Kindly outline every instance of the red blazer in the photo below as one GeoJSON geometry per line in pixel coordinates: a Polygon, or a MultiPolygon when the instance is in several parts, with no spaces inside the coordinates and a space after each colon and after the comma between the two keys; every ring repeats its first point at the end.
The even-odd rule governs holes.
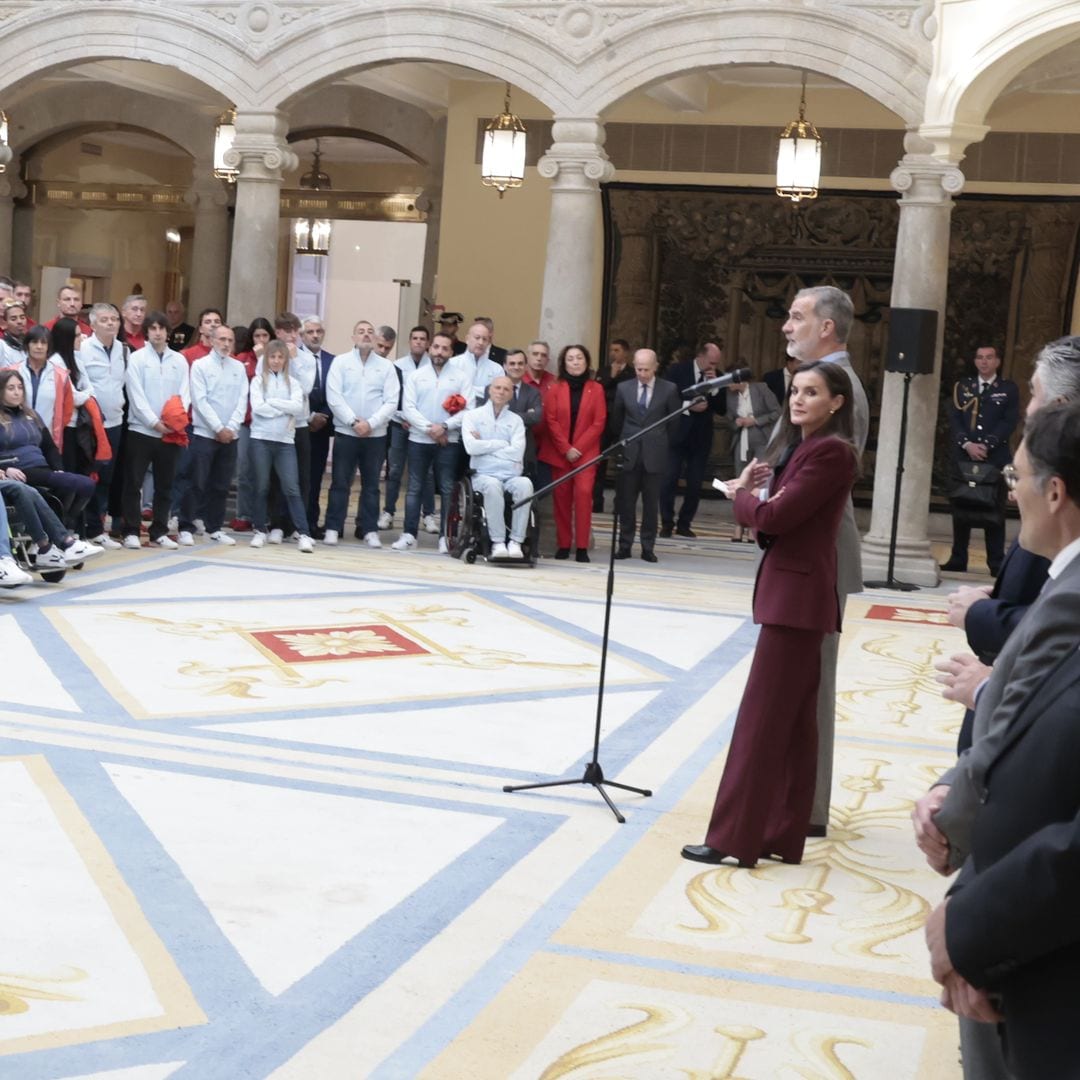
{"type": "Polygon", "coordinates": [[[840,610],[836,591],[837,569],[837,539],[841,520],[857,471],[857,458],[851,446],[839,438],[814,436],[799,445],[772,485],[773,495],[766,503],[742,488],[735,494],[734,513],[738,524],[756,529],[767,545],[755,581],[753,614],[756,623],[827,632],[840,631],[840,610]]]}
{"type": "Polygon", "coordinates": [[[570,440],[570,387],[565,381],[559,380],[550,385],[543,398],[543,436],[538,446],[539,460],[567,469],[574,467],[567,461],[566,453],[572,446],[581,452],[583,461],[595,457],[600,451],[601,438],[606,425],[607,413],[604,390],[599,382],[592,380],[585,383],[578,412],[576,429],[572,444],[570,440]]]}

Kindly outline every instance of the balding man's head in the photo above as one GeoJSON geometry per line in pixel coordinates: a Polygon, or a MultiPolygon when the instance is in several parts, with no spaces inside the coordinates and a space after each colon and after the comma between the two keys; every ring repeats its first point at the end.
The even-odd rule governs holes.
{"type": "Polygon", "coordinates": [[[651,349],[643,348],[637,350],[634,354],[634,366],[635,374],[640,383],[647,384],[652,381],[658,368],[658,360],[656,352],[651,349]]]}

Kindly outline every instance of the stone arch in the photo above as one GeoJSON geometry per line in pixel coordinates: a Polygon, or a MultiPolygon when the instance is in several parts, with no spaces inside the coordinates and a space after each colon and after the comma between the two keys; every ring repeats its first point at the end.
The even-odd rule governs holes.
{"type": "Polygon", "coordinates": [[[289,142],[319,134],[366,138],[397,149],[422,165],[430,165],[436,158],[435,123],[427,112],[363,87],[338,85],[325,87],[291,104],[288,110],[289,142]]]}
{"type": "Polygon", "coordinates": [[[244,39],[218,20],[204,17],[196,28],[188,11],[161,5],[141,5],[136,17],[130,11],[83,5],[34,5],[5,23],[0,38],[6,60],[0,71],[0,93],[28,82],[50,70],[95,60],[138,60],[175,68],[204,84],[209,92],[244,109],[260,105],[258,94],[253,94],[254,65],[247,55],[244,39]]]}
{"type": "Polygon", "coordinates": [[[19,110],[19,123],[12,133],[12,147],[15,154],[23,155],[75,134],[97,130],[132,130],[152,133],[180,147],[195,160],[211,160],[213,149],[214,120],[191,108],[171,103],[168,114],[168,131],[162,131],[161,102],[147,95],[139,95],[104,84],[96,84],[92,93],[79,93],[65,87],[55,87],[26,99],[27,108],[19,110]]]}
{"type": "Polygon", "coordinates": [[[1058,4],[1043,12],[1032,14],[1025,9],[1018,9],[1014,19],[973,51],[939,87],[931,86],[925,113],[927,125],[942,130],[954,127],[976,129],[982,134],[987,113],[1005,87],[1026,68],[1063,46],[1080,39],[1080,27],[1074,4],[1058,4]]]}
{"type": "Polygon", "coordinates": [[[832,4],[808,11],[801,3],[787,9],[775,7],[719,13],[702,9],[659,13],[649,20],[635,20],[613,44],[619,61],[608,65],[608,72],[592,80],[582,102],[582,115],[599,115],[625,96],[656,81],[723,64],[773,64],[804,69],[830,76],[858,89],[902,118],[907,126],[916,126],[923,117],[923,100],[930,73],[931,45],[919,28],[911,24],[904,33],[875,15],[862,14],[855,6],[832,4]]]}
{"type": "Polygon", "coordinates": [[[427,162],[420,160],[406,148],[379,134],[358,129],[323,125],[309,128],[291,129],[287,137],[287,142],[291,144],[311,139],[335,137],[348,138],[377,143],[397,151],[408,157],[417,164],[427,165],[427,162]]]}

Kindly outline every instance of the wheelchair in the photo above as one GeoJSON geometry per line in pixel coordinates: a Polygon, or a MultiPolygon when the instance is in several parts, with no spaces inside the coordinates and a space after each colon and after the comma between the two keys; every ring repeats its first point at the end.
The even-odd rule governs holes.
{"type": "MultiPolygon", "coordinates": [[[[473,565],[480,554],[486,561],[490,559],[491,541],[487,525],[487,514],[483,498],[474,488],[470,475],[466,474],[454,487],[447,519],[446,533],[449,550],[452,556],[473,565]]],[[[499,566],[535,566],[538,558],[539,540],[539,526],[535,510],[535,504],[531,502],[528,528],[522,545],[523,559],[498,560],[499,566]]],[[[511,499],[507,494],[504,498],[503,512],[508,527],[510,522],[511,499]]]]}
{"type": "MultiPolygon", "coordinates": [[[[38,569],[36,565],[36,546],[17,510],[13,505],[5,502],[8,520],[12,556],[17,565],[26,572],[39,574],[43,580],[49,583],[59,583],[66,577],[68,567],[45,570],[38,569]]],[[[50,492],[36,488],[56,515],[63,521],[63,507],[61,501],[50,492]]]]}

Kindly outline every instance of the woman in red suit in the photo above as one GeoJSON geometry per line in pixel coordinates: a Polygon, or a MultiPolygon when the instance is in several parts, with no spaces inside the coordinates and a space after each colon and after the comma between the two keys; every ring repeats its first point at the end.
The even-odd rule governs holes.
{"type": "MultiPolygon", "coordinates": [[[[607,416],[604,389],[592,376],[590,352],[582,344],[563,347],[558,360],[558,378],[549,388],[543,399],[545,436],[539,450],[539,458],[551,466],[553,480],[558,480],[584,460],[589,460],[598,454],[607,416]]],[[[591,526],[592,496],[596,466],[583,471],[554,491],[557,544],[556,559],[568,559],[570,551],[572,532],[576,543],[576,561],[589,562],[588,545],[591,526]]]]}
{"type": "Polygon", "coordinates": [[[802,365],[795,373],[781,428],[766,451],[764,464],[752,460],[732,485],[736,523],[755,530],[764,553],[755,584],[752,615],[761,628],[704,845],[688,845],[681,850],[684,858],[712,864],[734,857],[742,867],[753,867],[759,857],[775,856],[788,863],[801,862],[814,796],[817,740],[816,704],[820,672],[820,651],[824,633],[840,631],[840,612],[836,591],[836,547],[841,518],[859,468],[853,441],[853,411],[850,379],[838,364],[817,362],[802,365]],[[769,499],[760,502],[755,492],[773,473],[769,499]]]}

